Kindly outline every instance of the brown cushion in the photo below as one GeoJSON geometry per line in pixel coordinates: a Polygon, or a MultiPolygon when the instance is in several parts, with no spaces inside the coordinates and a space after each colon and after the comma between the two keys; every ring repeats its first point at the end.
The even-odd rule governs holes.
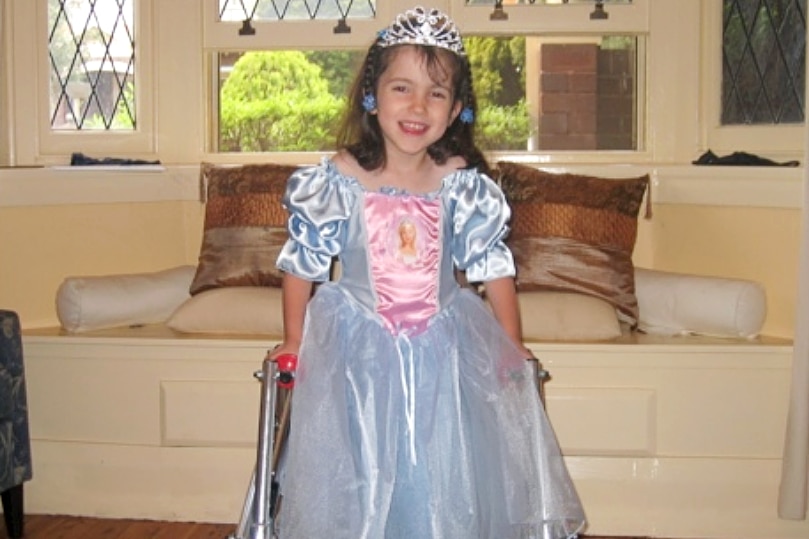
{"type": "Polygon", "coordinates": [[[276,269],[276,259],[287,238],[286,226],[287,214],[281,203],[288,177],[299,167],[292,165],[268,164],[255,164],[236,166],[222,166],[203,163],[201,169],[201,178],[207,197],[203,238],[197,270],[190,288],[191,295],[213,288],[232,286],[281,286],[282,273],[276,269]]]}
{"type": "Polygon", "coordinates": [[[497,166],[500,183],[513,211],[511,223],[512,230],[507,242],[516,258],[518,291],[549,290],[584,293],[603,299],[614,305],[622,319],[634,327],[638,320],[638,305],[635,293],[632,255],[637,235],[637,217],[649,180],[648,175],[624,179],[612,179],[572,174],[554,174],[525,165],[502,161],[497,166]]]}

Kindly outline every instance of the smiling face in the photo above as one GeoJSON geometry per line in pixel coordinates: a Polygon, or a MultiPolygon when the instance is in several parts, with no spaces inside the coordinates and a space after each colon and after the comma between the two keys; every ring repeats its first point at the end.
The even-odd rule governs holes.
{"type": "Polygon", "coordinates": [[[452,89],[451,73],[445,62],[435,63],[430,70],[424,56],[416,46],[405,45],[397,47],[387,67],[380,77],[377,86],[377,116],[385,140],[388,156],[397,153],[410,156],[423,154],[429,146],[440,139],[459,113],[461,104],[455,100],[452,89]]]}

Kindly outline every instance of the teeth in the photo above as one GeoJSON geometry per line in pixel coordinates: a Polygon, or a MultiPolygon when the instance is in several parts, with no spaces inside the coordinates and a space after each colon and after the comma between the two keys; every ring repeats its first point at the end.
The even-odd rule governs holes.
{"type": "Polygon", "coordinates": [[[413,123],[403,122],[402,125],[405,129],[410,130],[416,131],[425,130],[426,126],[423,125],[425,124],[417,123],[413,123]]]}

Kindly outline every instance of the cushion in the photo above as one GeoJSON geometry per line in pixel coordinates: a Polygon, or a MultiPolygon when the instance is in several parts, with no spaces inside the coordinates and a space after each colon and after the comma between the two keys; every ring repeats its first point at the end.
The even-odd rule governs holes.
{"type": "Polygon", "coordinates": [[[179,332],[194,333],[263,334],[281,336],[283,332],[281,288],[241,286],[239,287],[217,288],[198,293],[182,304],[172,315],[167,322],[167,326],[179,332]]]}
{"type": "Polygon", "coordinates": [[[754,338],[760,333],[766,317],[766,292],[759,283],[747,280],[695,275],[636,268],[635,273],[635,286],[640,309],[639,329],[647,333],[668,335],[679,334],[696,334],[709,336],[754,338]]]}
{"type": "Polygon", "coordinates": [[[191,295],[213,288],[229,286],[280,286],[282,275],[276,268],[276,259],[287,238],[286,226],[287,214],[281,203],[288,177],[299,167],[292,165],[268,164],[255,164],[236,166],[220,166],[204,163],[201,167],[201,177],[203,188],[207,194],[203,239],[196,273],[190,288],[191,295]]]}
{"type": "Polygon", "coordinates": [[[98,276],[76,276],[66,278],[58,288],[56,296],[56,309],[58,318],[63,328],[70,332],[80,332],[113,327],[139,325],[165,322],[176,308],[189,298],[189,287],[196,270],[195,266],[187,265],[151,273],[129,274],[98,276]]]}
{"type": "Polygon", "coordinates": [[[621,328],[614,307],[608,302],[594,296],[569,292],[540,291],[536,292],[519,292],[518,297],[521,313],[523,337],[526,341],[590,341],[615,339],[621,335],[621,328]]]}
{"type": "Polygon", "coordinates": [[[507,242],[514,255],[517,269],[516,282],[519,291],[549,290],[582,293],[603,299],[614,306],[622,320],[634,328],[638,319],[638,306],[635,294],[632,256],[637,235],[637,217],[649,180],[648,175],[622,179],[613,179],[572,174],[555,174],[517,163],[500,161],[497,166],[501,186],[512,208],[511,232],[507,242]]]}

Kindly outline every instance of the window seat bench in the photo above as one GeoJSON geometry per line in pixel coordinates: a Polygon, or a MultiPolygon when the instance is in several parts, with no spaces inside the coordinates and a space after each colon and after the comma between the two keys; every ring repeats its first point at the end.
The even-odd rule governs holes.
{"type": "MultiPolygon", "coordinates": [[[[626,334],[608,342],[535,342],[530,346],[552,377],[546,384],[547,409],[590,521],[589,534],[664,537],[807,538],[809,523],[777,519],[776,503],[790,383],[792,342],[774,338],[740,339],[626,334]]],[[[252,376],[276,340],[267,337],[179,334],[161,324],[69,334],[56,327],[23,331],[35,476],[26,492],[28,512],[237,523],[255,459],[260,385],[252,376]]]]}

